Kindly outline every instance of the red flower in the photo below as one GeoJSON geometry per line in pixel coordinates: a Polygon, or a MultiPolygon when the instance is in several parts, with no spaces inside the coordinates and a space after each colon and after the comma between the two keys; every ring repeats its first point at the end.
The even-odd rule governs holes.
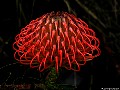
{"type": "Polygon", "coordinates": [[[41,72],[49,67],[54,66],[54,64],[56,68],[56,72],[58,72],[58,68],[60,67],[64,67],[69,70],[80,71],[80,66],[85,64],[87,62],[85,61],[91,60],[96,57],[100,55],[100,49],[98,48],[100,43],[98,39],[98,38],[95,37],[95,33],[92,29],[88,28],[88,26],[85,22],[71,14],[69,14],[65,12],[56,12],[58,13],[50,12],[52,13],[48,13],[39,18],[30,22],[26,27],[21,30],[20,34],[18,34],[15,38],[16,41],[14,42],[13,47],[16,51],[14,54],[15,59],[19,61],[20,63],[28,65],[29,64],[31,68],[39,68],[40,73],[41,72]]]}

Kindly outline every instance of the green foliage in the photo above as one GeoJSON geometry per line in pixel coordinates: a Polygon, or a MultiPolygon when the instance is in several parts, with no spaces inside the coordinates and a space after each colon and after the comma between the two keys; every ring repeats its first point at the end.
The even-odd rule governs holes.
{"type": "Polygon", "coordinates": [[[54,89],[58,89],[59,87],[59,86],[56,82],[57,77],[58,79],[58,73],[57,75],[56,70],[53,66],[51,69],[50,67],[50,71],[46,79],[45,84],[48,88],[54,90],[54,89]]]}

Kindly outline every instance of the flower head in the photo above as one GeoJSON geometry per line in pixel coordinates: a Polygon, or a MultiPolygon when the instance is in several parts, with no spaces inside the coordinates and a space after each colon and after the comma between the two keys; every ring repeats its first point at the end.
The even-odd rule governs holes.
{"type": "Polygon", "coordinates": [[[56,69],[56,72],[58,72],[58,68],[60,67],[64,67],[69,70],[80,71],[80,66],[85,64],[87,62],[85,61],[91,60],[96,57],[100,55],[100,51],[99,46],[100,42],[98,38],[96,38],[95,32],[91,29],[88,26],[85,22],[71,14],[69,14],[65,12],[56,12],[58,13],[50,12],[52,13],[48,13],[40,17],[35,20],[33,20],[24,28],[22,28],[21,32],[15,37],[15,41],[13,45],[14,50],[16,50],[16,52],[14,54],[15,59],[19,61],[19,62],[23,64],[30,65],[31,68],[38,68],[40,72],[50,67],[55,65],[56,69]]]}

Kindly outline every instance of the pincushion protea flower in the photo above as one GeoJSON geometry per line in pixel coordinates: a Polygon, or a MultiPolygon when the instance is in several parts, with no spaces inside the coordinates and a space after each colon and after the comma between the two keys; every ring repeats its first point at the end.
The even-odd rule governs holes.
{"type": "Polygon", "coordinates": [[[50,12],[52,13],[48,13],[35,20],[33,20],[24,28],[22,28],[21,32],[15,37],[15,41],[13,45],[14,50],[16,51],[14,54],[14,58],[20,62],[22,64],[30,65],[31,68],[38,68],[40,72],[41,72],[46,69],[55,65],[56,69],[56,72],[58,72],[58,68],[60,67],[64,67],[69,70],[80,71],[80,67],[81,65],[85,65],[86,61],[91,60],[96,57],[100,55],[100,51],[99,46],[100,42],[99,42],[98,38],[96,38],[95,32],[91,29],[88,26],[85,22],[71,14],[69,14],[66,12],[56,12],[58,13],[50,12]]]}

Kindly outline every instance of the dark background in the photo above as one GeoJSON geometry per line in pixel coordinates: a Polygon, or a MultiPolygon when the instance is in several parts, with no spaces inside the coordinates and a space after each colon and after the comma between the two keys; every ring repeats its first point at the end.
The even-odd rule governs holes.
{"type": "MultiPolygon", "coordinates": [[[[86,22],[89,26],[91,28],[96,32],[96,38],[97,36],[100,40],[100,46],[101,52],[102,52],[100,56],[89,62],[84,66],[82,66],[81,71],[76,73],[80,76],[81,80],[79,84],[77,89],[86,90],[97,90],[103,88],[120,88],[119,84],[120,82],[120,20],[119,22],[120,14],[120,6],[119,8],[120,1],[118,0],[1,0],[0,3],[0,85],[4,87],[4,85],[17,84],[33,83],[36,84],[42,83],[41,78],[42,78],[43,82],[45,77],[45,73],[41,73],[36,70],[30,69],[29,66],[25,66],[18,63],[17,62],[13,57],[14,51],[12,47],[13,42],[15,41],[14,38],[18,33],[20,33],[21,28],[25,27],[32,20],[37,18],[46,13],[48,13],[52,11],[65,11],[72,14],[86,22]]],[[[71,71],[67,71],[63,73],[62,72],[62,77],[66,77],[67,79],[67,72],[72,73],[71,71]]]]}

